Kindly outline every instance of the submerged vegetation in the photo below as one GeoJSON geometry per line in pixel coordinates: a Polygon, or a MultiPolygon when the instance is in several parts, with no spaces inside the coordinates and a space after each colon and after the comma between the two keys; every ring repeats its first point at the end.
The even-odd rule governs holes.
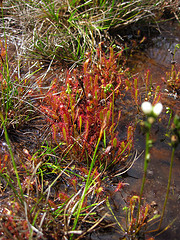
{"type": "MultiPolygon", "coordinates": [[[[150,136],[151,127],[162,111],[161,98],[164,92],[163,84],[152,85],[149,71],[145,75],[143,89],[140,84],[138,76],[133,76],[125,63],[128,57],[138,45],[146,42],[146,33],[141,30],[144,25],[155,30],[164,17],[179,20],[179,1],[90,1],[73,0],[69,1],[48,0],[24,1],[9,0],[1,2],[2,24],[3,22],[0,59],[1,63],[0,70],[0,128],[1,132],[0,151],[0,221],[0,239],[91,239],[91,233],[114,228],[119,232],[119,239],[155,239],[148,234],[160,230],[164,216],[169,193],[174,155],[180,139],[180,127],[178,115],[170,116],[168,124],[168,136],[170,136],[172,151],[167,190],[162,213],[153,215],[150,204],[143,197],[148,165],[150,161],[150,148],[154,146],[150,136]],[[128,185],[123,178],[123,174],[127,173],[139,157],[134,149],[135,137],[136,125],[140,125],[146,136],[144,171],[141,190],[124,200],[123,211],[124,215],[121,222],[115,212],[112,202],[115,195],[128,185]],[[127,26],[132,30],[132,24],[136,32],[130,42],[126,42],[127,26]],[[49,73],[55,68],[63,68],[62,79],[49,73]],[[14,39],[16,48],[13,59],[9,49],[14,39]],[[159,225],[152,230],[152,225],[158,221],[159,225]],[[148,117],[144,121],[143,113],[148,117]],[[111,184],[112,190],[107,189],[111,184]]],[[[180,74],[173,63],[170,71],[162,81],[177,96],[179,92],[180,74]]]]}

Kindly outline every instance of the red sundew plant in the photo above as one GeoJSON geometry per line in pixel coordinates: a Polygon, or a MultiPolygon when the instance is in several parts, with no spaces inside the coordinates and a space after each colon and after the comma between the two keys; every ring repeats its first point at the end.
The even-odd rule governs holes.
{"type": "MultiPolygon", "coordinates": [[[[6,234],[8,231],[9,238],[10,236],[14,239],[29,239],[30,234],[28,229],[28,225],[26,220],[21,221],[23,220],[16,219],[13,217],[8,217],[5,222],[2,223],[2,228],[6,229],[6,234]]],[[[8,239],[2,237],[1,239],[8,239]]],[[[1,232],[0,234],[1,236],[1,232]]],[[[3,232],[2,235],[3,236],[3,232]]]]}
{"type": "MultiPolygon", "coordinates": [[[[40,108],[46,115],[48,120],[51,124],[54,141],[58,144],[63,142],[65,149],[68,147],[68,153],[75,154],[76,159],[78,155],[78,161],[91,158],[99,138],[101,136],[101,143],[99,147],[102,156],[111,164],[113,157],[113,163],[117,162],[121,159],[127,157],[132,147],[134,130],[132,126],[128,127],[126,140],[120,140],[117,127],[121,117],[121,113],[119,110],[115,110],[116,99],[120,99],[125,93],[125,72],[117,65],[122,52],[115,54],[112,48],[110,48],[109,58],[101,51],[101,44],[97,51],[97,60],[94,64],[89,53],[87,60],[84,63],[82,71],[76,69],[71,73],[67,73],[66,84],[63,86],[58,86],[57,81],[53,84],[47,93],[45,98],[41,103],[40,108]]],[[[103,161],[102,157],[98,159],[103,161]]]]}
{"type": "Polygon", "coordinates": [[[4,156],[0,155],[0,173],[3,173],[6,169],[7,162],[9,161],[9,154],[7,153],[5,153],[4,156]]]}
{"type": "Polygon", "coordinates": [[[172,65],[171,71],[166,73],[166,77],[164,78],[162,78],[165,83],[167,84],[168,90],[176,94],[179,94],[180,92],[180,67],[177,71],[174,65],[172,65]]]}
{"type": "MultiPolygon", "coordinates": [[[[147,223],[149,223],[153,224],[155,219],[156,220],[159,216],[157,215],[153,215],[152,217],[151,210],[151,206],[146,203],[145,203],[141,206],[139,214],[138,219],[136,218],[137,216],[136,211],[138,203],[139,205],[140,197],[135,195],[129,199],[127,206],[124,207],[123,210],[125,214],[125,220],[126,220],[125,224],[118,221],[115,214],[112,209],[109,202],[109,200],[107,197],[106,203],[115,220],[119,226],[120,227],[120,231],[123,235],[122,239],[137,239],[142,237],[144,240],[146,233],[147,227],[147,223]]],[[[154,238],[145,238],[147,239],[152,239],[154,238]]]]}
{"type": "Polygon", "coordinates": [[[30,235],[30,234],[27,221],[21,216],[19,203],[15,202],[12,205],[12,202],[9,206],[9,210],[8,208],[4,208],[2,212],[1,224],[0,231],[0,235],[1,239],[29,239],[30,235]]]}
{"type": "Polygon", "coordinates": [[[65,202],[70,198],[67,194],[63,192],[59,192],[58,194],[58,198],[61,202],[65,202]]]}

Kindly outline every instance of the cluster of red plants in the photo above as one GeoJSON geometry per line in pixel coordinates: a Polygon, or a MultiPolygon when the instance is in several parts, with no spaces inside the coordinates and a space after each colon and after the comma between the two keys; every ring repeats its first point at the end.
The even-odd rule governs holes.
{"type": "Polygon", "coordinates": [[[9,206],[9,210],[8,208],[4,208],[2,212],[1,216],[4,216],[1,219],[1,225],[0,236],[2,240],[9,239],[29,239],[30,234],[27,221],[22,217],[17,216],[17,215],[21,215],[20,211],[20,207],[18,203],[16,202],[15,202],[9,206]]]}
{"type": "Polygon", "coordinates": [[[122,71],[118,65],[119,58],[122,53],[115,54],[112,48],[110,48],[109,57],[106,57],[105,53],[102,52],[101,45],[97,50],[97,60],[95,64],[92,60],[90,53],[87,59],[84,63],[82,71],[76,69],[71,73],[67,73],[66,84],[63,86],[59,86],[56,80],[47,93],[40,106],[42,112],[46,114],[47,118],[51,125],[53,137],[57,144],[62,143],[67,149],[67,147],[71,148],[71,153],[75,154],[78,160],[83,160],[85,156],[92,156],[93,153],[99,138],[101,138],[101,143],[99,149],[101,152],[101,156],[109,162],[116,162],[128,155],[132,147],[133,137],[133,127],[129,126],[127,129],[127,139],[121,141],[117,129],[117,128],[121,115],[121,111],[115,111],[115,107],[116,99],[120,100],[126,92],[126,71],[122,71]]]}
{"type": "Polygon", "coordinates": [[[166,73],[166,77],[164,78],[162,78],[165,83],[167,84],[168,90],[178,94],[180,93],[180,68],[178,69],[174,66],[176,65],[172,65],[171,71],[166,73]]]}

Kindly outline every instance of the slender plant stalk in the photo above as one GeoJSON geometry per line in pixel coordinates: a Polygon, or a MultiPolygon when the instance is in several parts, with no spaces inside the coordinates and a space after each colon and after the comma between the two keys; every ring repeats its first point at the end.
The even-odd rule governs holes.
{"type": "Polygon", "coordinates": [[[169,196],[169,192],[171,183],[172,171],[173,164],[175,151],[175,147],[173,147],[172,150],[171,157],[171,161],[169,171],[169,175],[167,187],[166,196],[164,202],[163,208],[160,221],[158,226],[156,229],[149,231],[148,232],[148,233],[155,232],[159,231],[161,227],[164,216],[165,211],[167,202],[169,196]]]}
{"type": "MultiPolygon", "coordinates": [[[[72,231],[74,231],[77,225],[79,218],[82,207],[85,197],[90,185],[91,179],[90,180],[91,173],[95,163],[96,157],[97,152],[100,141],[103,133],[104,129],[101,129],[100,136],[99,136],[93,156],[90,167],[87,178],[86,183],[82,196],[81,200],[79,204],[76,217],[74,222],[72,231]]],[[[73,236],[73,233],[70,238],[71,240],[73,236]]]]}
{"type": "Polygon", "coordinates": [[[2,113],[0,111],[0,116],[4,130],[5,140],[6,138],[6,143],[7,143],[11,158],[13,166],[17,180],[18,186],[20,190],[20,196],[18,196],[21,203],[24,205],[23,203],[24,201],[24,197],[22,188],[18,172],[14,157],[10,143],[7,131],[4,120],[2,113]]]}
{"type": "Polygon", "coordinates": [[[139,201],[138,210],[137,214],[136,225],[138,225],[138,221],[140,212],[140,210],[142,199],[143,192],[146,179],[147,173],[148,164],[150,159],[149,158],[149,149],[150,147],[149,140],[151,125],[150,125],[148,129],[147,127],[146,134],[146,144],[145,155],[144,166],[144,170],[142,182],[140,193],[140,197],[139,201]]]}
{"type": "Polygon", "coordinates": [[[160,221],[158,228],[158,230],[160,229],[163,219],[164,215],[167,202],[169,194],[170,187],[172,174],[172,169],[174,157],[175,151],[175,147],[172,148],[171,160],[169,172],[169,175],[167,187],[166,195],[163,207],[163,209],[160,221]]]}
{"type": "MultiPolygon", "coordinates": [[[[118,220],[111,207],[109,200],[109,199],[107,196],[106,203],[106,204],[111,213],[114,218],[116,222],[119,226],[121,228],[122,232],[125,232],[125,230],[121,224],[118,220]]],[[[126,216],[127,218],[127,213],[126,216]]]]}
{"type": "Polygon", "coordinates": [[[172,174],[172,170],[174,157],[175,151],[175,147],[172,148],[171,160],[169,172],[169,175],[167,187],[166,195],[164,203],[162,212],[160,221],[157,229],[151,230],[153,231],[148,231],[148,233],[153,232],[159,231],[161,227],[164,216],[165,211],[168,198],[170,189],[171,180],[172,174]]]}

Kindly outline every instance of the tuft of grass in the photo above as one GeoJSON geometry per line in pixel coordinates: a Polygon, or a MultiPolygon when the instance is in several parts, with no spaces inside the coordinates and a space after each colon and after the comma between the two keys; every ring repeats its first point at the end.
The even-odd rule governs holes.
{"type": "Polygon", "coordinates": [[[171,69],[170,71],[166,73],[166,77],[164,79],[163,77],[163,81],[167,84],[168,91],[173,93],[175,98],[180,94],[180,70],[178,69],[177,68],[175,58],[176,53],[180,47],[180,44],[176,44],[176,45],[173,52],[170,52],[172,56],[171,64],[172,66],[171,65],[171,69]]]}
{"type": "Polygon", "coordinates": [[[173,12],[175,17],[178,19],[178,14],[176,11],[178,3],[170,1],[149,1],[145,0],[127,1],[95,1],[91,0],[87,1],[66,1],[48,0],[36,1],[8,0],[6,11],[16,19],[18,19],[25,25],[21,26],[27,37],[27,46],[31,53],[33,58],[48,60],[64,60],[70,63],[83,60],[86,52],[89,51],[95,52],[98,44],[104,37],[108,39],[108,32],[115,32],[141,21],[147,21],[157,22],[164,11],[173,12]],[[29,35],[29,31],[34,33],[33,35],[29,35]],[[9,6],[9,11],[7,10],[9,6]]]}
{"type": "Polygon", "coordinates": [[[161,216],[157,215],[151,216],[150,212],[151,206],[146,203],[147,204],[142,204],[140,209],[139,210],[139,216],[137,220],[136,216],[137,214],[136,209],[140,201],[140,197],[135,195],[129,199],[129,200],[123,208],[123,217],[125,221],[121,222],[113,211],[108,197],[106,200],[106,204],[120,230],[120,233],[122,237],[119,239],[136,239],[140,238],[144,239],[148,239],[146,235],[146,231],[149,225],[153,223],[161,216]],[[136,224],[137,222],[138,220],[138,225],[136,224]]]}
{"type": "Polygon", "coordinates": [[[3,128],[2,124],[6,126],[8,130],[12,128],[15,129],[19,126],[26,122],[28,122],[31,118],[33,114],[34,117],[34,107],[32,103],[31,89],[35,84],[30,82],[30,78],[34,74],[41,69],[35,70],[33,73],[29,68],[29,73],[22,77],[21,72],[21,60],[19,59],[13,62],[9,60],[7,45],[7,40],[5,36],[4,43],[0,41],[1,52],[0,69],[0,106],[1,104],[0,110],[2,114],[3,118],[3,123],[0,118],[0,128],[3,128]]]}

